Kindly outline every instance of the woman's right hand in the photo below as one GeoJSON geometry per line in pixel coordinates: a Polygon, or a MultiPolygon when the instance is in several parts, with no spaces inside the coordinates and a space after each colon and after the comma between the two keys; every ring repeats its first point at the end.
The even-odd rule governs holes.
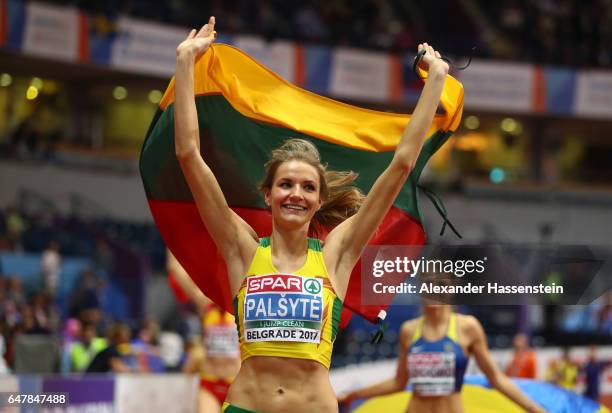
{"type": "Polygon", "coordinates": [[[215,17],[211,16],[207,24],[205,24],[198,32],[194,29],[192,30],[184,41],[179,44],[176,50],[177,58],[182,57],[192,57],[196,59],[204,53],[216,39],[216,31],[214,30],[215,24],[215,17]]]}

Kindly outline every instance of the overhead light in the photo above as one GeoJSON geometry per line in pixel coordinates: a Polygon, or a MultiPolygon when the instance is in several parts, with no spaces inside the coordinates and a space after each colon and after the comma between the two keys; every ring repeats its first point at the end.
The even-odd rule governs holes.
{"type": "Polygon", "coordinates": [[[507,118],[503,119],[500,125],[501,128],[504,132],[512,134],[516,132],[517,126],[517,121],[512,118],[507,118]]]}
{"type": "Polygon", "coordinates": [[[39,92],[37,88],[33,86],[29,86],[27,90],[26,91],[26,98],[29,100],[34,100],[38,96],[39,92]]]}
{"type": "Polygon", "coordinates": [[[43,81],[41,78],[37,77],[33,77],[31,80],[30,85],[31,86],[39,90],[42,89],[43,85],[43,81]]]}
{"type": "Polygon", "coordinates": [[[491,170],[489,175],[490,181],[496,184],[500,183],[504,181],[506,177],[506,173],[505,172],[502,168],[496,167],[491,170]]]}
{"type": "Polygon", "coordinates": [[[121,86],[118,86],[114,88],[112,94],[114,98],[118,100],[122,100],[126,98],[128,93],[127,92],[126,88],[121,86]]]}
{"type": "Polygon", "coordinates": [[[503,132],[513,135],[517,136],[521,134],[523,131],[523,127],[521,122],[516,120],[512,118],[504,118],[501,123],[500,126],[503,132]]]}
{"type": "Polygon", "coordinates": [[[156,104],[158,104],[160,101],[162,97],[162,92],[156,89],[152,90],[151,90],[148,95],[148,99],[151,103],[156,104]]]}
{"type": "Polygon", "coordinates": [[[12,77],[10,74],[6,73],[2,73],[0,76],[0,87],[7,87],[11,85],[12,83],[12,77]]]}
{"type": "Polygon", "coordinates": [[[478,117],[473,115],[466,117],[465,122],[464,120],[464,125],[467,129],[472,130],[478,129],[480,125],[480,121],[478,117]]]}

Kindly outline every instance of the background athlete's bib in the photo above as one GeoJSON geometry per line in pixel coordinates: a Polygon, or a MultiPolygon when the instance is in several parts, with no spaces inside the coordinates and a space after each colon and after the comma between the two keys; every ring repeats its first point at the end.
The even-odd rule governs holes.
{"type": "Polygon", "coordinates": [[[321,337],[321,328],[323,316],[323,281],[317,278],[286,274],[270,274],[259,276],[248,276],[244,304],[244,334],[246,342],[271,341],[283,341],[312,343],[319,344],[321,337]]]}
{"type": "Polygon", "coordinates": [[[235,327],[231,325],[214,325],[206,327],[204,338],[204,343],[208,355],[214,357],[239,357],[239,347],[238,334],[235,327]]]}
{"type": "Polygon", "coordinates": [[[455,354],[443,352],[426,352],[422,353],[414,353],[408,355],[408,363],[410,382],[412,386],[413,392],[425,396],[441,396],[448,395],[454,392],[455,388],[455,354]]]}

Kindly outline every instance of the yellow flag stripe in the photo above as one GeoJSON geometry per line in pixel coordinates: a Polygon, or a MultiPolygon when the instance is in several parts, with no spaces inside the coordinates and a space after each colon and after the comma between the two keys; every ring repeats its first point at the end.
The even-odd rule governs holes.
{"type": "MultiPolygon", "coordinates": [[[[376,152],[393,150],[397,145],[410,116],[364,109],[333,100],[307,91],[289,83],[236,48],[226,45],[217,44],[212,46],[196,63],[194,72],[195,84],[195,95],[222,94],[234,108],[244,116],[262,122],[287,128],[336,144],[357,149],[376,152]]],[[[463,86],[451,76],[447,76],[441,99],[441,104],[445,113],[436,115],[429,131],[428,136],[438,130],[453,131],[459,127],[463,105],[463,86]]],[[[174,99],[174,77],[170,83],[160,103],[160,108],[165,111],[174,99]]]]}

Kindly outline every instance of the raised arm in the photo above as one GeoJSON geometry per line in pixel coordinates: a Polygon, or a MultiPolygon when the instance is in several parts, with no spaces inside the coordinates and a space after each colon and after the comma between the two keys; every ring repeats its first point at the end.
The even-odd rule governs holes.
{"type": "Polygon", "coordinates": [[[407,363],[407,352],[413,335],[415,323],[413,319],[413,321],[404,322],[400,330],[400,348],[395,376],[379,383],[360,389],[348,393],[338,400],[343,409],[341,412],[349,410],[352,402],[357,399],[365,399],[373,397],[380,396],[402,391],[406,388],[409,378],[407,363]]]}
{"type": "Polygon", "coordinates": [[[491,356],[484,331],[479,322],[473,316],[465,319],[469,323],[468,330],[472,338],[470,348],[480,369],[482,370],[492,387],[496,389],[525,410],[531,413],[545,413],[545,410],[526,396],[516,385],[513,381],[508,378],[498,367],[491,356]]]}
{"type": "Polygon", "coordinates": [[[167,262],[166,264],[167,270],[175,279],[180,287],[190,300],[194,302],[200,312],[203,312],[211,301],[202,292],[188,274],[171,252],[168,249],[167,254],[167,262]]]}
{"type": "Polygon", "coordinates": [[[374,233],[396,198],[415,165],[439,103],[449,65],[440,58],[440,54],[426,43],[419,45],[418,50],[426,50],[420,64],[428,71],[427,80],[412,116],[403,133],[391,163],[375,182],[358,213],[335,228],[328,236],[325,248],[328,252],[327,265],[333,269],[336,290],[343,298],[348,284],[348,278],[364,247],[374,233]]]}
{"type": "Polygon", "coordinates": [[[198,120],[194,97],[194,65],[197,59],[208,50],[217,35],[214,30],[215,18],[211,17],[208,23],[197,32],[193,29],[187,37],[177,48],[177,55],[175,81],[174,117],[175,133],[175,145],[176,155],[186,180],[193,196],[202,220],[227,264],[231,290],[235,293],[238,289],[257,244],[244,224],[230,208],[212,171],[204,161],[200,153],[200,138],[198,120]]]}

